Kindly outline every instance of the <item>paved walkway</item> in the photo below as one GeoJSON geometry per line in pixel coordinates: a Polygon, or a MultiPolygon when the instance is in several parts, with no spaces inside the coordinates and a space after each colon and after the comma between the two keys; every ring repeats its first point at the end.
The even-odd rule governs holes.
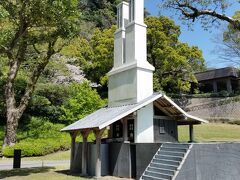
{"type": "MultiPolygon", "coordinates": [[[[69,165],[70,167],[70,160],[42,160],[28,161],[22,160],[21,163],[21,168],[25,168],[40,167],[51,167],[65,165],[69,165]]],[[[9,161],[3,161],[5,160],[1,161],[0,162],[0,170],[6,170],[13,169],[13,162],[9,161]]]]}

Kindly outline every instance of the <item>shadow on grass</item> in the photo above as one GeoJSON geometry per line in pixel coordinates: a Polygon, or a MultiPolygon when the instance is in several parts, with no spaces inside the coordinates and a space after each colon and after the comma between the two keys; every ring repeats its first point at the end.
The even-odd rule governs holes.
{"type": "Polygon", "coordinates": [[[69,171],[71,170],[58,170],[54,171],[54,172],[65,175],[70,176],[77,177],[81,177],[85,179],[91,179],[94,178],[89,176],[85,177],[87,176],[82,176],[81,173],[73,173],[69,171]]]}
{"type": "Polygon", "coordinates": [[[56,169],[53,167],[39,167],[41,168],[37,167],[39,168],[26,168],[18,169],[8,170],[4,170],[0,171],[0,179],[6,178],[14,176],[26,176],[37,173],[44,173],[48,172],[53,169],[56,169]]]}

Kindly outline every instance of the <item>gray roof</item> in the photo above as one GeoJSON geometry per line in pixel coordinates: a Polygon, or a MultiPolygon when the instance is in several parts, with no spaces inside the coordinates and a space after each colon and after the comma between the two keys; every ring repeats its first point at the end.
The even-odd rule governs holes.
{"type": "Polygon", "coordinates": [[[221,78],[228,77],[236,77],[236,79],[239,75],[239,70],[237,68],[231,67],[227,67],[225,68],[215,69],[202,72],[196,73],[195,74],[196,77],[198,81],[203,81],[208,80],[221,78]]]}
{"type": "Polygon", "coordinates": [[[166,109],[165,113],[169,113],[169,115],[182,115],[189,120],[192,120],[202,122],[208,122],[204,120],[190,115],[189,115],[178,106],[166,96],[160,93],[154,93],[153,95],[145,99],[138,103],[114,107],[105,107],[100,109],[95,112],[76,122],[62,129],[61,131],[71,131],[83,129],[94,129],[92,128],[102,129],[134,112],[147,105],[155,101],[158,101],[159,105],[166,109]]]}

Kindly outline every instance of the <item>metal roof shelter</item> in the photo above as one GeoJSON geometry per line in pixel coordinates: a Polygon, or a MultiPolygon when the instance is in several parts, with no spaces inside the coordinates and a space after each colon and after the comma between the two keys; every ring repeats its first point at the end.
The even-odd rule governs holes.
{"type": "Polygon", "coordinates": [[[193,125],[195,124],[208,123],[208,121],[202,119],[191,115],[187,113],[183,110],[176,104],[172,100],[162,93],[154,93],[153,95],[137,103],[119,106],[107,107],[102,108],[97,111],[74,123],[62,129],[61,131],[70,132],[71,138],[71,158],[70,169],[73,170],[73,160],[75,156],[75,142],[77,134],[79,133],[83,136],[82,151],[82,175],[87,175],[87,138],[90,132],[93,131],[96,137],[97,159],[95,169],[95,173],[97,177],[101,176],[101,154],[100,156],[101,139],[102,135],[108,126],[138,111],[152,103],[165,114],[170,117],[177,122],[178,125],[189,125],[189,129],[190,141],[193,141],[193,125]]]}
{"type": "Polygon", "coordinates": [[[153,102],[160,109],[165,113],[170,116],[174,117],[179,123],[180,124],[187,124],[191,123],[196,124],[203,123],[201,122],[207,123],[208,121],[202,119],[194,116],[190,115],[183,110],[169,98],[165,95],[161,93],[154,93],[153,95],[145,99],[138,103],[120,106],[112,107],[104,107],[80,120],[62,129],[61,131],[71,131],[87,129],[92,129],[96,128],[98,129],[102,129],[119,120],[136,111],[153,102]]]}

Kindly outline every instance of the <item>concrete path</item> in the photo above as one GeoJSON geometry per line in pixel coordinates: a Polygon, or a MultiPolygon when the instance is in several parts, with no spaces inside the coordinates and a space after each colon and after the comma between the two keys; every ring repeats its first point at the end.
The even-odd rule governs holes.
{"type": "MultiPolygon", "coordinates": [[[[21,161],[21,168],[25,168],[40,167],[51,167],[65,165],[69,165],[70,167],[70,160],[44,160],[28,161],[23,161],[25,160],[21,161]]],[[[2,170],[6,170],[13,169],[13,162],[9,161],[0,161],[0,171],[2,170]]]]}

